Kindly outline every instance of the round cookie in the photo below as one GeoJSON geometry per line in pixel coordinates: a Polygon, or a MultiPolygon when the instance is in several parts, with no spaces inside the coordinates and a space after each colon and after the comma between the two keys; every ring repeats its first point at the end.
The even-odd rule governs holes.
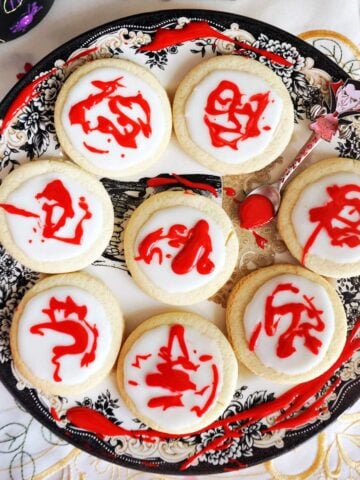
{"type": "Polygon", "coordinates": [[[294,115],[292,102],[289,93],[279,77],[258,61],[233,55],[225,55],[212,58],[203,62],[190,71],[178,86],[173,103],[173,117],[175,133],[180,144],[187,154],[209,168],[224,174],[237,174],[253,172],[261,169],[270,163],[281,154],[289,142],[294,128],[294,115]]]}
{"type": "Polygon", "coordinates": [[[238,240],[230,220],[223,209],[212,200],[200,195],[183,192],[164,192],[154,195],[142,203],[134,212],[125,228],[124,240],[125,260],[134,281],[149,295],[162,302],[175,305],[188,305],[209,298],[228,280],[236,264],[238,255],[238,240]]]}
{"type": "Polygon", "coordinates": [[[117,357],[120,348],[124,326],[121,310],[116,300],[106,285],[97,279],[86,274],[76,273],[51,276],[42,280],[26,293],[15,312],[10,331],[10,345],[15,366],[23,376],[34,386],[46,394],[67,395],[77,394],[92,388],[103,380],[110,371],[117,357]]]}
{"type": "Polygon", "coordinates": [[[226,314],[226,323],[228,334],[236,355],[252,372],[279,383],[301,383],[319,376],[333,364],[340,354],[345,343],[347,326],[345,313],[341,302],[332,286],[322,277],[301,267],[284,264],[278,264],[258,270],[241,279],[234,288],[229,297],[226,314]]]}
{"type": "Polygon", "coordinates": [[[130,61],[112,58],[91,61],[77,69],[66,81],[59,93],[55,107],[55,128],[60,143],[63,149],[71,159],[85,169],[97,175],[116,179],[139,173],[157,161],[164,151],[170,139],[172,127],[171,107],[165,90],[155,77],[146,69],[130,61]]]}
{"type": "Polygon", "coordinates": [[[294,257],[306,267],[320,274],[331,277],[346,277],[360,275],[360,162],[356,160],[337,158],[332,158],[317,162],[295,177],[287,187],[280,208],[278,219],[278,225],[279,231],[289,250],[294,257]]]}
{"type": "Polygon", "coordinates": [[[149,318],[132,332],[122,347],[118,361],[117,376],[120,393],[133,414],[153,429],[167,433],[182,434],[191,432],[205,427],[218,418],[229,404],[236,389],[238,366],[233,350],[225,337],[215,325],[196,314],[185,312],[169,312],[149,318]]]}
{"type": "Polygon", "coordinates": [[[104,187],[96,178],[69,162],[50,160],[39,160],[26,163],[16,169],[6,177],[0,187],[0,241],[12,256],[24,265],[39,272],[50,273],[60,273],[74,271],[88,266],[102,254],[112,236],[114,220],[112,203],[104,187]]]}

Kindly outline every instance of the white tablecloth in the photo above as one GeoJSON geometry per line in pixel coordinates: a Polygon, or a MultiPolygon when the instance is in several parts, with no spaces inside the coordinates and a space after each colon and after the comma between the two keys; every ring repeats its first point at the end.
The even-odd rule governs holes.
{"type": "MultiPolygon", "coordinates": [[[[203,8],[233,12],[256,18],[275,25],[316,44],[322,51],[330,56],[342,66],[349,60],[357,58],[360,64],[360,54],[357,46],[360,41],[360,27],[359,2],[355,0],[329,0],[325,2],[313,0],[206,0],[146,0],[56,0],[48,16],[34,29],[26,35],[12,42],[0,46],[0,99],[4,96],[16,80],[16,75],[23,70],[26,63],[35,63],[57,46],[86,30],[117,18],[145,11],[180,8],[203,8]]],[[[164,480],[171,477],[144,473],[118,467],[92,457],[57,439],[17,405],[1,384],[0,386],[0,480],[17,479],[101,479],[105,480],[116,479],[164,480]],[[25,452],[30,456],[23,471],[18,468],[20,452],[25,452]],[[4,438],[5,432],[13,434],[11,443],[4,438]],[[13,423],[12,430],[6,427],[13,423]]],[[[244,471],[214,476],[213,479],[268,479],[272,478],[290,480],[311,478],[316,479],[351,479],[360,478],[359,448],[360,444],[360,401],[323,433],[291,452],[274,461],[244,471]]],[[[353,74],[360,75],[360,67],[353,74]]]]}

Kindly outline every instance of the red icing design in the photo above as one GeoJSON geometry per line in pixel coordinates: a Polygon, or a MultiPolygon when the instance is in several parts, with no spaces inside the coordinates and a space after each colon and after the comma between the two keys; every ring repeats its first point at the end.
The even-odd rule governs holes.
{"type": "Polygon", "coordinates": [[[50,408],[50,413],[57,423],[58,422],[61,420],[55,408],[53,407],[50,408]]]}
{"type": "Polygon", "coordinates": [[[134,386],[138,386],[139,385],[138,382],[131,380],[130,381],[129,379],[128,384],[134,386]]]}
{"type": "Polygon", "coordinates": [[[249,349],[250,351],[254,351],[256,347],[259,336],[261,332],[262,326],[261,322],[258,322],[255,327],[255,329],[254,329],[249,342],[249,349]]]}
{"type": "Polygon", "coordinates": [[[292,66],[292,63],[279,55],[265,50],[259,49],[245,42],[238,41],[220,32],[216,29],[212,27],[206,22],[202,21],[198,22],[191,22],[180,29],[169,29],[163,28],[157,30],[151,43],[140,48],[140,51],[155,51],[160,50],[191,40],[197,40],[201,38],[216,38],[237,45],[242,51],[251,51],[256,53],[269,59],[275,63],[286,66],[292,66]]]}
{"type": "Polygon", "coordinates": [[[236,194],[236,190],[231,187],[224,187],[225,194],[230,197],[234,197],[236,194]]]}
{"type": "Polygon", "coordinates": [[[218,197],[218,194],[215,188],[208,184],[199,182],[193,182],[177,174],[173,173],[170,177],[159,177],[149,178],[147,181],[147,187],[157,187],[172,184],[181,184],[189,188],[205,190],[210,192],[216,197],[218,197]]]}
{"type": "Polygon", "coordinates": [[[53,356],[51,361],[55,367],[53,378],[55,382],[61,382],[60,369],[60,359],[66,355],[82,355],[80,363],[80,367],[86,367],[96,359],[96,353],[98,332],[96,325],[92,326],[87,322],[86,317],[88,311],[86,305],[77,305],[71,296],[67,296],[65,301],[58,300],[54,297],[50,297],[49,306],[41,311],[49,318],[49,321],[33,325],[30,329],[30,333],[44,336],[44,330],[52,330],[64,334],[73,338],[74,342],[71,344],[56,346],[52,349],[53,356]],[[61,315],[57,312],[62,312],[61,315]]]}
{"type": "MultiPolygon", "coordinates": [[[[80,197],[78,201],[78,206],[84,212],[75,225],[73,235],[66,236],[62,236],[59,232],[67,223],[73,221],[75,213],[71,196],[69,192],[61,180],[57,179],[50,182],[46,185],[43,191],[35,195],[35,198],[41,202],[41,213],[32,212],[22,209],[10,204],[0,204],[0,208],[3,208],[7,213],[24,217],[42,219],[36,224],[43,229],[41,233],[44,239],[52,239],[66,243],[77,245],[81,244],[84,231],[83,228],[83,223],[92,217],[89,207],[84,197],[80,197]],[[60,209],[62,215],[58,215],[60,209]]],[[[33,228],[35,234],[38,229],[33,228]]]]}
{"type": "MultiPolygon", "coordinates": [[[[346,342],[342,352],[334,364],[325,372],[314,379],[293,387],[275,399],[214,422],[210,425],[189,435],[199,434],[206,431],[217,429],[220,433],[212,438],[206,445],[188,458],[181,466],[181,470],[185,470],[195,463],[199,457],[209,451],[220,449],[225,450],[232,447],[234,440],[241,438],[247,433],[250,426],[272,415],[272,425],[266,428],[264,432],[269,432],[281,429],[293,429],[303,426],[328,408],[325,403],[326,399],[335,391],[341,381],[339,370],[360,348],[360,339],[356,337],[360,328],[360,319],[358,319],[346,342]],[[337,379],[333,379],[335,375],[339,375],[337,379]]],[[[167,434],[149,429],[129,430],[115,424],[108,420],[103,414],[86,407],[73,407],[66,411],[66,418],[77,427],[96,434],[102,438],[106,436],[126,436],[154,444],[155,439],[165,439],[180,438],[175,434],[167,434]]],[[[239,468],[247,466],[239,463],[235,464],[239,468]]]]}
{"type": "Polygon", "coordinates": [[[260,248],[264,249],[268,241],[267,239],[261,236],[254,231],[252,231],[253,236],[255,239],[256,243],[260,248]]]}
{"type": "Polygon", "coordinates": [[[176,274],[183,275],[188,273],[196,268],[199,274],[205,275],[211,273],[215,267],[214,263],[211,261],[210,256],[212,252],[212,245],[211,238],[209,234],[209,224],[204,220],[199,220],[190,231],[185,225],[179,224],[175,224],[171,226],[166,234],[163,233],[163,227],[148,234],[140,243],[138,248],[139,254],[134,260],[143,261],[147,264],[151,263],[155,255],[157,255],[159,264],[162,264],[163,258],[162,248],[157,245],[161,240],[167,240],[170,247],[180,249],[171,262],[172,271],[176,274]]]}
{"type": "Polygon", "coordinates": [[[19,72],[16,76],[16,77],[18,80],[22,79],[25,75],[27,73],[33,68],[33,65],[31,63],[27,62],[23,65],[24,72],[19,72]]]}
{"type": "Polygon", "coordinates": [[[239,150],[239,142],[245,141],[250,138],[258,137],[261,133],[259,122],[264,111],[269,103],[269,96],[270,92],[257,93],[252,95],[246,100],[244,99],[245,95],[241,92],[236,84],[227,80],[223,80],[219,84],[208,96],[207,103],[205,108],[204,121],[208,128],[212,145],[217,148],[224,147],[229,147],[234,150],[239,150]],[[244,123],[244,117],[247,117],[244,123]]]}
{"type": "Polygon", "coordinates": [[[19,208],[13,205],[9,204],[0,203],[0,208],[2,208],[8,213],[26,217],[39,218],[39,215],[35,213],[19,208]]]}
{"type": "MultiPolygon", "coordinates": [[[[142,134],[148,139],[152,132],[150,120],[151,114],[150,106],[139,91],[138,95],[130,96],[123,96],[117,91],[125,86],[121,82],[123,76],[113,80],[107,81],[94,80],[90,83],[100,91],[98,93],[92,94],[72,106],[69,112],[70,125],[80,125],[82,131],[86,134],[93,132],[97,132],[107,136],[111,136],[120,146],[134,149],[137,148],[137,139],[138,135],[142,134]],[[109,116],[97,115],[97,125],[92,126],[90,121],[87,117],[87,113],[100,104],[106,105],[109,112],[109,116]],[[110,116],[116,116],[116,122],[111,121],[110,116]]],[[[89,151],[102,154],[107,152],[105,151],[96,152],[96,147],[84,143],[84,145],[89,151]]]]}
{"type": "Polygon", "coordinates": [[[258,194],[253,194],[246,197],[243,201],[239,202],[239,207],[238,211],[240,222],[240,227],[247,229],[253,229],[261,226],[267,223],[272,219],[273,219],[275,214],[273,205],[270,200],[266,197],[262,195],[258,194]]]}
{"type": "Polygon", "coordinates": [[[91,152],[94,153],[101,154],[105,154],[109,153],[109,150],[105,150],[94,147],[90,145],[85,142],[83,142],[83,146],[91,152]]]}
{"type": "Polygon", "coordinates": [[[360,244],[360,186],[355,184],[349,184],[341,186],[336,185],[328,186],[326,190],[329,195],[330,200],[322,206],[311,208],[309,211],[309,220],[317,225],[307,240],[304,246],[301,261],[304,265],[306,257],[321,231],[325,231],[329,238],[332,246],[339,247],[346,246],[352,248],[357,248],[360,244]],[[346,217],[345,214],[352,215],[351,219],[346,217]],[[357,193],[357,197],[351,196],[357,193]]]}
{"type": "MultiPolygon", "coordinates": [[[[157,354],[159,361],[156,365],[156,371],[152,373],[147,373],[145,377],[145,383],[147,387],[161,387],[164,391],[164,395],[153,397],[148,402],[148,407],[153,408],[159,408],[164,411],[170,408],[184,407],[183,398],[184,392],[193,391],[195,395],[203,397],[208,390],[210,389],[203,405],[194,404],[189,410],[195,412],[197,416],[201,417],[210,407],[214,401],[218,386],[219,380],[218,370],[216,364],[211,364],[212,379],[211,383],[200,388],[194,382],[191,377],[192,372],[196,372],[200,368],[202,368],[201,363],[206,363],[214,358],[210,355],[201,355],[195,363],[196,355],[189,352],[185,337],[185,328],[181,325],[173,325],[169,328],[168,343],[160,348],[157,354]],[[175,355],[174,351],[181,352],[175,355]]],[[[139,356],[140,355],[136,355],[136,363],[139,356]]],[[[133,362],[131,365],[136,366],[133,362]]]]}
{"type": "Polygon", "coordinates": [[[135,367],[140,369],[141,368],[140,361],[142,360],[146,360],[152,356],[152,354],[148,354],[144,355],[136,355],[135,360],[131,365],[135,367]]]}
{"type": "MultiPolygon", "coordinates": [[[[293,342],[297,336],[303,338],[304,346],[315,355],[317,355],[322,344],[320,340],[312,334],[312,331],[322,332],[325,328],[325,323],[321,317],[322,311],[317,309],[313,302],[314,298],[310,298],[305,295],[301,295],[301,301],[294,300],[294,302],[286,303],[275,306],[274,302],[278,293],[283,292],[292,292],[295,296],[300,293],[299,288],[290,283],[283,283],[276,286],[271,295],[266,298],[264,317],[264,329],[267,336],[274,336],[277,332],[279,324],[283,317],[290,315],[291,317],[290,325],[278,338],[276,353],[279,358],[286,358],[297,352],[293,342]]],[[[254,352],[262,327],[261,323],[255,326],[249,341],[249,349],[254,352]]]]}

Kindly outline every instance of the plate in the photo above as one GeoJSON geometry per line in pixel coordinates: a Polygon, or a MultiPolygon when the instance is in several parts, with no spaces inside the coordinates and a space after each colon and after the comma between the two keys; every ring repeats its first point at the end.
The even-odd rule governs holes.
{"type": "MultiPolygon", "coordinates": [[[[232,286],[240,277],[257,268],[290,258],[273,222],[258,231],[264,240],[257,243],[251,233],[237,227],[236,206],[233,196],[276,178],[309,135],[309,119],[323,99],[328,80],[347,79],[347,74],[321,53],[301,40],[272,26],[244,17],[226,13],[202,10],[172,10],[146,13],[114,21],[83,34],[61,46],[36,65],[8,94],[0,105],[0,130],[1,178],[23,162],[46,156],[63,158],[55,133],[53,120],[54,104],[58,91],[67,76],[84,62],[101,57],[127,58],[149,68],[172,95],[180,78],[203,59],[220,54],[241,54],[257,59],[274,70],[288,89],[294,104],[297,122],[293,138],[285,153],[265,169],[248,175],[220,177],[197,164],[183,153],[174,138],[160,162],[141,177],[124,182],[101,179],[113,201],[116,219],[114,236],[102,257],[86,270],[106,282],[118,299],[125,315],[128,332],[147,317],[171,308],[150,299],[135,286],[127,272],[121,243],[124,225],[131,213],[143,200],[156,191],[168,188],[187,188],[220,201],[235,223],[240,239],[240,264],[227,284],[210,300],[192,306],[190,310],[202,314],[223,329],[226,298],[232,286]],[[177,37],[176,44],[166,46],[159,51],[139,49],[153,41],[155,33],[164,28],[173,29],[177,37]],[[184,40],[182,31],[189,23],[213,28],[214,36],[184,40]],[[176,171],[176,183],[153,188],[147,179],[156,176],[169,178],[176,171]],[[293,65],[285,66],[273,61],[275,53],[293,65]],[[238,42],[235,52],[234,39],[238,42]]],[[[154,434],[129,413],[118,394],[113,374],[96,388],[81,396],[67,397],[48,396],[27,384],[14,367],[9,346],[9,330],[13,312],[26,290],[39,279],[39,274],[23,267],[0,249],[0,378],[17,400],[37,419],[55,434],[87,452],[117,464],[141,470],[172,474],[208,474],[236,470],[273,458],[300,444],[324,428],[359,397],[360,367],[359,358],[350,354],[351,333],[360,309],[360,277],[341,279],[334,283],[346,309],[349,327],[348,354],[341,359],[348,362],[317,384],[305,405],[292,408],[289,393],[296,391],[259,378],[241,367],[238,388],[231,403],[217,423],[200,432],[179,438],[168,438],[154,434]],[[287,423],[278,419],[281,407],[288,413],[287,423]],[[69,413],[75,405],[82,414],[75,420],[69,413]]],[[[347,126],[341,137],[336,137],[331,144],[321,145],[310,158],[310,162],[329,156],[360,157],[360,146],[355,127],[347,126]]]]}

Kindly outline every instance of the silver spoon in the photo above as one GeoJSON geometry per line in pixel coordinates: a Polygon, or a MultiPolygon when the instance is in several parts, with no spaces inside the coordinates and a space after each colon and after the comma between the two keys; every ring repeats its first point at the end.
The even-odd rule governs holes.
{"type": "MultiPolygon", "coordinates": [[[[279,208],[281,200],[281,191],[286,182],[304,160],[318,144],[323,139],[317,132],[313,132],[309,138],[300,150],[291,164],[287,168],[279,180],[273,183],[267,185],[263,185],[258,187],[246,194],[245,198],[240,203],[244,202],[249,196],[257,194],[265,197],[270,200],[273,206],[273,212],[275,216],[279,208]]],[[[270,219],[261,225],[268,223],[272,220],[270,219]]]]}

